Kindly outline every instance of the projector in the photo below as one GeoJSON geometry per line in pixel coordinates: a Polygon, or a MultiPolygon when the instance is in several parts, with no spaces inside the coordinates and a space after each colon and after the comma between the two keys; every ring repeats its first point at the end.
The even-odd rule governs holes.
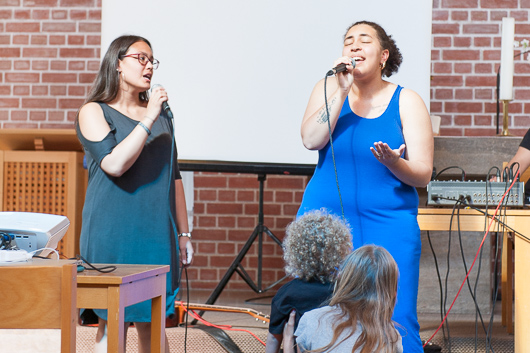
{"type": "Polygon", "coordinates": [[[45,257],[49,255],[52,251],[51,249],[56,249],[58,243],[65,234],[70,224],[68,218],[64,216],[48,214],[27,212],[0,212],[0,233],[12,239],[11,245],[16,245],[15,249],[19,249],[45,257]]]}

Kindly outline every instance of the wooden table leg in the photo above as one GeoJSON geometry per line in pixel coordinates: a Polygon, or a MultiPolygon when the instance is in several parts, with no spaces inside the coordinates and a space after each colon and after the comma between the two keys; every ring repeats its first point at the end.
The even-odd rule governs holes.
{"type": "Polygon", "coordinates": [[[514,333],[513,322],[513,276],[514,272],[513,259],[513,239],[511,238],[512,234],[505,232],[503,234],[503,244],[501,269],[502,271],[501,283],[502,309],[502,325],[506,327],[508,333],[512,334],[514,333]]]}
{"type": "Polygon", "coordinates": [[[516,234],[515,241],[515,270],[517,271],[515,277],[515,331],[514,336],[516,353],[530,353],[530,288],[530,267],[528,264],[528,259],[530,252],[530,241],[521,237],[516,234]]]}
{"type": "Polygon", "coordinates": [[[164,294],[160,296],[156,297],[152,299],[151,328],[151,352],[155,353],[156,352],[164,353],[165,351],[165,291],[164,294]]]}
{"type": "Polygon", "coordinates": [[[108,289],[108,295],[107,334],[108,352],[124,353],[125,349],[124,338],[125,340],[124,315],[124,310],[123,301],[121,297],[120,286],[110,286],[108,289]]]}

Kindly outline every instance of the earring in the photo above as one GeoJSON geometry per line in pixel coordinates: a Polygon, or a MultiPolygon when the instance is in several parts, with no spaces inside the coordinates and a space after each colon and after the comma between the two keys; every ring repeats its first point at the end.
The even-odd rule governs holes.
{"type": "Polygon", "coordinates": [[[386,61],[380,64],[380,69],[383,70],[384,69],[386,65],[386,61]]]}

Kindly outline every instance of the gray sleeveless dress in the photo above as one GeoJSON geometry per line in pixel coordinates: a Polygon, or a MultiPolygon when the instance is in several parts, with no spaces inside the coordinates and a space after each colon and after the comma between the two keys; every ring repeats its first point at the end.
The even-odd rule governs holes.
{"type": "MultiPolygon", "coordinates": [[[[112,151],[115,146],[129,135],[138,123],[103,103],[99,103],[112,131],[101,141],[96,142],[87,140],[76,125],[77,135],[84,148],[89,175],[85,202],[82,215],[82,228],[80,238],[80,253],[89,263],[143,264],[172,265],[167,278],[167,298],[166,311],[167,315],[174,313],[174,302],[178,288],[178,243],[175,232],[175,193],[174,180],[181,178],[177,162],[177,153],[175,148],[172,157],[172,122],[163,113],[154,124],[142,152],[132,167],[120,177],[113,177],[105,173],[100,167],[101,160],[112,151]]],[[[151,315],[151,302],[147,301],[125,308],[125,322],[149,322],[151,315]]],[[[93,310],[103,319],[107,318],[106,310],[93,310]]]]}

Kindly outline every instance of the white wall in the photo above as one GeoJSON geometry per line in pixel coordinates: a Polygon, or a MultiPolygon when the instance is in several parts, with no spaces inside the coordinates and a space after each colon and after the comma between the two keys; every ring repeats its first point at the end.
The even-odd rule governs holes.
{"type": "Polygon", "coordinates": [[[169,91],[170,105],[175,116],[176,133],[180,159],[250,162],[310,164],[317,162],[317,153],[303,149],[300,136],[300,124],[312,87],[331,67],[335,59],[341,56],[343,36],[348,26],[357,20],[369,20],[379,23],[396,41],[405,59],[398,74],[391,77],[391,81],[417,91],[429,107],[432,2],[423,0],[376,0],[361,2],[350,0],[269,0],[264,1],[240,0],[194,0],[186,1],[164,0],[103,0],[102,57],[113,38],[123,34],[139,34],[151,41],[155,56],[161,62],[152,83],[160,83],[169,91]]]}

